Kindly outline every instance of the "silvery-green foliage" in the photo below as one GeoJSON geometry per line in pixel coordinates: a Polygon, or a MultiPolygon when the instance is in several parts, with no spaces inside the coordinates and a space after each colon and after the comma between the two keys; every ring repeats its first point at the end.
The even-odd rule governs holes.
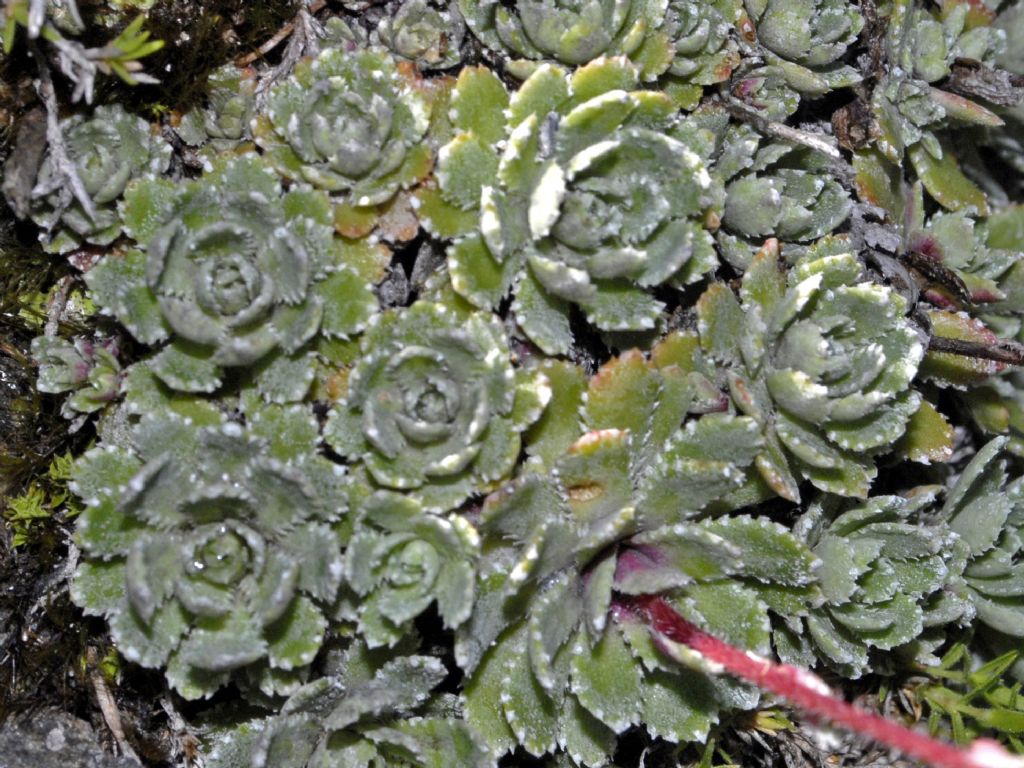
{"type": "Polygon", "coordinates": [[[957,58],[991,64],[1005,47],[1005,31],[991,25],[991,17],[983,24],[979,24],[977,18],[971,19],[971,3],[951,3],[939,13],[915,4],[912,0],[897,0],[893,5],[892,17],[887,28],[887,43],[893,65],[898,67],[909,77],[915,77],[930,83],[940,80],[950,74],[950,68],[957,58]]]}
{"type": "Polygon", "coordinates": [[[908,238],[908,249],[935,261],[953,271],[963,283],[973,303],[984,305],[984,316],[990,313],[1018,315],[1024,311],[1024,287],[1020,285],[1024,274],[1024,266],[1017,266],[1024,258],[1024,249],[989,248],[985,240],[985,229],[973,218],[962,212],[939,212],[930,218],[926,225],[913,228],[908,238]]]}
{"type": "Polygon", "coordinates": [[[411,77],[400,73],[390,55],[379,50],[327,48],[317,58],[300,62],[289,79],[274,87],[268,99],[267,112],[257,119],[256,137],[269,162],[287,178],[304,181],[329,192],[340,201],[358,206],[370,206],[388,202],[400,189],[410,187],[428,172],[432,152],[423,141],[428,127],[428,104],[411,77]]]}
{"type": "Polygon", "coordinates": [[[496,486],[513,472],[521,449],[521,433],[539,417],[551,393],[543,376],[513,369],[503,328],[492,316],[458,309],[438,302],[419,301],[409,308],[393,310],[381,315],[362,338],[362,357],[351,372],[346,396],[334,406],[324,434],[329,445],[346,458],[364,464],[374,482],[381,487],[406,491],[432,511],[452,510],[473,493],[496,486]]]}
{"type": "Polygon", "coordinates": [[[528,474],[486,500],[481,516],[482,547],[480,593],[472,619],[457,633],[456,660],[467,671],[466,716],[498,754],[520,745],[535,756],[563,749],[577,764],[606,765],[615,749],[615,734],[642,723],[653,736],[675,741],[701,740],[723,708],[754,706],[755,692],[707,674],[695,657],[693,669],[681,669],[668,661],[642,624],[614,609],[613,596],[666,592],[689,618],[718,636],[759,653],[769,650],[769,609],[797,617],[814,597],[812,554],[780,525],[742,515],[695,522],[700,512],[724,500],[744,484],[744,470],[759,447],[756,424],[746,417],[712,413],[679,428],[679,421],[695,404],[696,380],[673,361],[673,350],[664,350],[648,362],[636,351],[611,362],[592,380],[583,409],[584,424],[595,429],[574,442],[546,473],[528,474]]]}
{"type": "Polygon", "coordinates": [[[852,209],[852,202],[845,190],[828,169],[821,154],[786,142],[765,142],[749,126],[733,125],[726,128],[719,142],[714,170],[716,176],[726,182],[722,218],[723,233],[719,238],[719,244],[728,260],[743,266],[752,249],[760,246],[768,236],[787,242],[809,242],[830,234],[847,219],[852,209]]]}
{"type": "Polygon", "coordinates": [[[822,95],[832,89],[858,82],[861,78],[856,69],[838,62],[849,46],[855,42],[863,26],[863,18],[857,6],[844,0],[744,0],[745,7],[756,28],[758,42],[767,50],[766,59],[769,64],[776,64],[784,70],[792,87],[810,95],[822,95]]]}
{"type": "Polygon", "coordinates": [[[347,586],[359,596],[358,611],[359,630],[369,647],[393,646],[413,631],[413,620],[435,602],[438,613],[447,628],[454,629],[468,618],[473,605],[475,586],[475,564],[480,536],[464,517],[456,515],[445,517],[428,514],[415,500],[397,493],[381,491],[372,495],[359,510],[354,531],[346,547],[345,565],[347,586]]]}
{"type": "Polygon", "coordinates": [[[923,488],[909,497],[889,496],[873,497],[863,504],[847,509],[834,496],[816,500],[794,526],[794,532],[811,547],[821,563],[815,574],[824,600],[801,621],[791,622],[776,631],[776,645],[801,666],[811,666],[818,658],[848,677],[856,678],[872,670],[883,654],[900,653],[929,629],[964,619],[972,610],[962,590],[949,589],[953,575],[963,569],[964,559],[955,546],[957,538],[947,526],[921,525],[921,512],[934,502],[937,488],[923,488]]]}
{"type": "Polygon", "coordinates": [[[737,73],[732,82],[732,91],[733,95],[755,110],[763,117],[775,121],[783,122],[797,111],[801,101],[799,91],[790,85],[790,78],[784,68],[778,64],[745,68],[737,73]]]}
{"type": "Polygon", "coordinates": [[[855,41],[863,25],[863,18],[855,5],[829,0],[795,0],[791,2],[780,0],[745,0],[745,6],[755,26],[759,42],[779,57],[813,68],[831,64],[843,56],[848,46],[855,41]]]}
{"type": "Polygon", "coordinates": [[[872,105],[877,127],[876,147],[891,163],[902,164],[906,153],[917,175],[933,199],[950,211],[966,210],[987,216],[989,210],[985,192],[961,171],[954,147],[943,134],[946,127],[967,124],[989,127],[1003,126],[1003,119],[975,101],[930,85],[949,74],[951,66],[960,56],[990,64],[1002,46],[1003,32],[991,26],[992,16],[983,11],[972,12],[970,3],[950,3],[943,9],[941,22],[924,9],[916,8],[911,0],[898,0],[893,7],[885,39],[886,73],[873,91],[872,105]]]}
{"type": "Polygon", "coordinates": [[[451,115],[459,134],[440,151],[437,172],[441,196],[429,198],[419,211],[429,229],[441,231],[443,222],[461,213],[460,225],[451,232],[461,236],[448,252],[448,265],[455,290],[479,308],[492,308],[512,291],[515,316],[526,335],[547,354],[565,354],[572,342],[567,316],[572,305],[581,306],[589,321],[603,331],[652,330],[664,306],[649,290],[664,283],[682,287],[697,280],[718,264],[708,235],[695,219],[710,201],[711,180],[699,156],[685,143],[686,125],[680,122],[671,99],[663,93],[638,90],[638,70],[624,58],[600,59],[571,73],[542,64],[510,98],[495,75],[480,69],[464,69],[452,96],[451,115]]]}
{"type": "Polygon", "coordinates": [[[178,184],[151,179],[132,186],[126,203],[126,228],[144,249],[108,254],[85,278],[99,306],[119,319],[138,340],[149,344],[172,339],[153,361],[154,370],[167,385],[188,392],[212,392],[221,385],[224,367],[253,366],[266,399],[281,401],[302,399],[313,377],[305,344],[317,334],[346,338],[360,331],[375,313],[378,305],[368,279],[355,268],[354,246],[334,237],[332,210],[326,195],[299,184],[283,193],[277,176],[252,155],[222,160],[201,179],[178,184]]]}
{"type": "Polygon", "coordinates": [[[76,542],[83,552],[72,583],[72,598],[87,614],[105,616],[122,656],[145,667],[163,668],[169,684],[188,699],[207,697],[234,678],[259,687],[266,693],[281,693],[302,682],[303,670],[316,656],[328,625],[323,612],[335,598],[342,576],[340,536],[329,525],[345,511],[341,499],[342,469],[316,455],[317,431],[314,416],[303,406],[250,406],[246,410],[247,425],[227,421],[213,409],[196,409],[191,419],[166,411],[144,415],[130,432],[128,444],[106,444],[89,451],[77,465],[71,489],[86,503],[77,523],[76,542]]]}
{"type": "Polygon", "coordinates": [[[240,69],[231,63],[212,72],[207,81],[205,106],[196,106],[185,114],[175,129],[185,143],[195,147],[208,146],[214,153],[236,148],[241,143],[251,138],[251,123],[256,111],[256,72],[250,69],[240,69]]]}
{"type": "Polygon", "coordinates": [[[453,0],[403,0],[393,14],[384,15],[374,34],[374,39],[397,56],[409,60],[426,69],[447,69],[459,63],[461,58],[460,49],[465,33],[465,23],[457,6],[453,0]]]}
{"type": "Polygon", "coordinates": [[[447,672],[437,657],[372,653],[357,643],[345,650],[335,673],[302,686],[284,703],[278,714],[261,721],[251,721],[220,735],[208,768],[326,768],[332,766],[363,768],[398,765],[414,768],[492,768],[494,761],[476,734],[457,714],[444,695],[430,693],[445,679],[447,672]]]}
{"type": "Polygon", "coordinates": [[[1007,460],[999,455],[1008,439],[1002,436],[991,441],[976,453],[948,494],[937,516],[959,537],[956,553],[967,561],[961,576],[950,581],[963,587],[979,621],[992,630],[1016,638],[1024,637],[1024,567],[1021,563],[1021,555],[1024,550],[1024,482],[1018,477],[1010,481],[1007,460]]]}
{"type": "MultiPolygon", "coordinates": [[[[472,32],[490,49],[535,61],[551,61],[572,66],[582,65],[603,56],[624,55],[637,63],[642,80],[651,80],[664,72],[670,63],[673,53],[669,37],[661,28],[665,20],[666,4],[663,0],[519,0],[506,4],[493,0],[459,0],[460,7],[472,32]]],[[[530,67],[522,67],[518,71],[527,72],[530,67]]]]}
{"type": "Polygon", "coordinates": [[[812,250],[785,276],[775,249],[768,247],[757,255],[744,276],[739,301],[727,284],[713,284],[697,302],[698,325],[703,351],[726,368],[731,398],[739,409],[762,425],[766,443],[756,462],[763,477],[778,494],[793,500],[799,499],[799,480],[806,479],[820,489],[840,495],[865,497],[877,473],[874,456],[888,449],[903,433],[921,398],[910,386],[924,355],[924,345],[908,319],[906,300],[892,288],[866,281],[859,260],[839,240],[812,250]]]}
{"type": "Polygon", "coordinates": [[[672,53],[671,63],[665,73],[666,89],[686,106],[694,106],[702,93],[702,86],[711,85],[727,80],[740,60],[737,47],[733,38],[734,23],[740,11],[739,0],[719,0],[715,2],[701,2],[697,0],[668,0],[663,31],[667,35],[672,53]]]}
{"type": "Polygon", "coordinates": [[[42,238],[46,249],[51,252],[65,253],[86,243],[108,245],[122,233],[122,220],[119,203],[130,181],[166,171],[172,148],[153,131],[146,121],[125,111],[120,105],[97,107],[91,115],[76,114],[62,121],[61,128],[69,157],[93,204],[94,210],[92,217],[77,200],[64,198],[68,193],[66,180],[48,153],[44,159],[32,191],[32,218],[43,230],[42,238]]]}
{"type": "Polygon", "coordinates": [[[31,353],[39,368],[37,386],[38,391],[54,394],[70,392],[62,404],[62,413],[67,419],[99,410],[116,399],[120,393],[123,374],[117,356],[117,344],[113,341],[95,341],[80,337],[69,340],[58,337],[39,336],[32,340],[31,353]]]}
{"type": "Polygon", "coordinates": [[[879,148],[886,154],[901,158],[907,147],[919,142],[932,156],[942,156],[942,148],[933,130],[943,127],[946,117],[946,110],[933,95],[936,90],[923,81],[896,77],[884,78],[874,89],[872,104],[881,126],[882,134],[879,140],[879,148]]]}

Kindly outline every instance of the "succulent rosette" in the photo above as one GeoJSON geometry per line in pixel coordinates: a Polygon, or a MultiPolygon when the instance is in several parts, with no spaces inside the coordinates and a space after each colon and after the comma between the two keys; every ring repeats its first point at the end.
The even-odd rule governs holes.
{"type": "Polygon", "coordinates": [[[57,337],[40,336],[32,340],[31,348],[33,359],[39,364],[39,374],[37,384],[39,391],[53,394],[67,392],[71,393],[62,405],[62,413],[67,418],[96,411],[115,400],[120,393],[123,374],[117,355],[117,345],[114,340],[96,341],[81,337],[67,340],[57,337]]]}
{"type": "MultiPolygon", "coordinates": [[[[672,54],[668,36],[660,30],[665,18],[665,3],[657,0],[519,0],[506,4],[493,0],[460,0],[460,7],[471,31],[489,48],[519,56],[532,61],[552,61],[571,66],[581,65],[603,56],[624,55],[636,62],[645,80],[654,79],[668,67],[672,54]]],[[[517,71],[525,73],[530,67],[522,67],[517,71]]]]}
{"type": "Polygon", "coordinates": [[[467,619],[472,608],[475,589],[475,565],[479,536],[469,522],[457,515],[443,517],[426,513],[416,501],[396,493],[380,491],[374,494],[362,505],[353,535],[347,544],[345,565],[347,585],[359,596],[359,629],[369,647],[393,646],[413,631],[413,620],[434,602],[446,628],[454,629],[467,619]]]}
{"type": "Polygon", "coordinates": [[[817,657],[847,677],[857,678],[875,668],[880,652],[913,656],[936,648],[944,635],[938,633],[936,642],[928,643],[928,631],[951,623],[971,612],[963,591],[946,588],[963,567],[964,559],[955,549],[957,537],[946,526],[922,525],[919,518],[935,500],[936,488],[923,488],[909,497],[883,496],[870,498],[865,504],[845,509],[835,496],[816,500],[794,526],[794,533],[811,547],[822,563],[815,574],[824,600],[803,618],[776,631],[776,645],[792,662],[811,667],[817,657]]]}
{"type": "Polygon", "coordinates": [[[215,152],[233,149],[246,140],[251,140],[251,124],[256,112],[256,72],[251,69],[240,69],[231,63],[214,71],[208,78],[206,91],[207,103],[203,106],[196,107],[184,114],[175,129],[184,142],[192,146],[208,146],[215,152]]]}
{"type": "Polygon", "coordinates": [[[906,154],[920,180],[932,198],[947,210],[975,212],[982,216],[988,215],[989,207],[985,192],[961,170],[956,150],[943,131],[950,123],[957,125],[971,124],[994,129],[1005,124],[1001,117],[975,101],[929,85],[950,74],[952,66],[959,57],[991,65],[1002,47],[1004,32],[990,25],[994,15],[985,10],[973,11],[969,3],[950,3],[938,17],[906,0],[894,2],[887,28],[885,51],[887,60],[886,75],[874,89],[871,102],[878,134],[875,146],[891,163],[902,164],[906,154]]]}
{"type": "Polygon", "coordinates": [[[419,212],[430,230],[462,236],[447,253],[454,289],[478,307],[494,308],[511,289],[516,317],[527,336],[548,354],[566,353],[572,341],[567,319],[571,304],[580,306],[590,321],[603,331],[652,330],[664,306],[648,290],[666,282],[682,286],[695,281],[718,264],[708,235],[695,219],[710,201],[711,180],[698,155],[687,146],[671,99],[663,93],[631,90],[638,85],[636,69],[624,58],[598,60],[570,75],[550,65],[541,66],[510,99],[499,79],[485,70],[464,69],[451,100],[454,122],[461,132],[440,151],[438,173],[440,192],[427,195],[419,212]]]}
{"type": "Polygon", "coordinates": [[[256,138],[272,165],[285,177],[306,182],[331,193],[338,200],[361,208],[388,202],[400,189],[411,187],[431,170],[431,149],[423,142],[428,127],[429,105],[410,76],[401,73],[390,55],[380,50],[354,50],[328,48],[314,59],[301,62],[290,77],[270,92],[266,114],[257,119],[256,138]]]}
{"type": "Polygon", "coordinates": [[[782,67],[791,86],[800,92],[812,95],[822,95],[832,89],[858,82],[861,78],[854,68],[837,63],[849,46],[855,42],[864,24],[863,18],[857,6],[841,0],[744,0],[745,8],[756,28],[757,40],[766,50],[768,63],[782,67]]]}
{"type": "Polygon", "coordinates": [[[979,622],[985,626],[985,630],[1013,638],[1018,642],[1024,635],[1024,565],[1020,562],[1024,548],[1024,482],[1018,477],[1010,481],[1007,460],[999,455],[1009,440],[1000,436],[982,447],[968,464],[950,491],[936,517],[959,537],[954,551],[966,562],[962,571],[953,572],[950,582],[965,591],[979,622]]]}
{"type": "Polygon", "coordinates": [[[887,27],[890,55],[906,75],[921,79],[929,83],[937,81],[949,75],[951,65],[959,58],[992,64],[1005,47],[1006,32],[992,25],[994,14],[974,11],[969,3],[952,3],[938,14],[917,6],[909,0],[898,0],[893,5],[892,21],[887,27]]]}
{"type": "Polygon", "coordinates": [[[767,442],[756,463],[764,479],[779,494],[794,501],[799,498],[798,479],[806,479],[820,489],[840,495],[865,497],[877,471],[873,457],[887,450],[902,435],[921,398],[910,386],[924,355],[924,345],[908,319],[906,300],[892,288],[865,281],[859,260],[840,239],[811,250],[784,278],[776,248],[768,246],[756,256],[743,278],[739,301],[725,284],[712,285],[697,303],[698,325],[703,351],[724,365],[733,402],[762,425],[767,442]]]}
{"type": "Polygon", "coordinates": [[[375,483],[384,488],[407,490],[433,512],[454,508],[471,494],[499,483],[512,472],[520,452],[522,432],[540,416],[550,394],[543,375],[513,370],[502,326],[491,316],[453,309],[442,303],[421,301],[408,308],[386,312],[362,337],[363,354],[349,376],[347,395],[333,407],[324,437],[343,456],[363,463],[375,483]]]}
{"type": "Polygon", "coordinates": [[[463,768],[490,768],[495,762],[476,733],[462,720],[454,716],[458,705],[451,694],[432,694],[448,674],[443,664],[433,656],[368,652],[365,646],[356,642],[341,653],[337,670],[296,690],[273,717],[248,722],[247,738],[228,739],[216,745],[207,765],[211,768],[325,768],[330,765],[357,768],[398,765],[410,768],[442,768],[453,765],[463,768]]]}
{"type": "Polygon", "coordinates": [[[759,448],[756,422],[746,417],[717,412],[678,426],[696,400],[692,377],[679,365],[687,339],[677,338],[647,360],[635,350],[607,364],[590,383],[581,410],[587,431],[542,473],[528,472],[486,499],[481,514],[482,553],[479,595],[472,618],[456,632],[456,660],[466,673],[466,717],[498,754],[520,747],[537,756],[562,748],[576,764],[607,765],[616,744],[615,734],[642,722],[652,736],[676,742],[702,740],[723,709],[755,706],[757,692],[720,677],[708,676],[696,657],[691,668],[677,667],[628,607],[629,596],[664,593],[692,620],[743,648],[762,653],[769,649],[769,610],[800,616],[813,596],[813,554],[780,525],[742,515],[696,520],[725,502],[744,482],[745,470],[759,448]],[[635,399],[623,408],[622,394],[635,399]]]}
{"type": "Polygon", "coordinates": [[[302,347],[318,333],[345,338],[359,331],[376,312],[377,302],[360,260],[362,246],[334,238],[331,205],[324,194],[300,185],[282,193],[278,178],[253,155],[225,160],[201,179],[177,185],[155,179],[135,186],[130,192],[125,217],[130,233],[145,246],[145,251],[110,254],[89,273],[87,281],[100,305],[120,318],[138,340],[151,344],[171,337],[172,341],[153,361],[154,369],[169,387],[192,392],[211,392],[221,385],[223,368],[261,364],[260,379],[264,395],[271,400],[299,400],[310,384],[312,372],[302,347]]]}
{"type": "Polygon", "coordinates": [[[721,218],[722,226],[718,239],[724,255],[734,265],[744,268],[752,253],[770,236],[786,242],[804,243],[818,239],[832,232],[848,218],[853,207],[847,192],[824,165],[821,154],[783,142],[763,142],[753,130],[746,126],[730,126],[725,128],[717,150],[716,175],[726,182],[721,218]]]}
{"type": "Polygon", "coordinates": [[[317,431],[313,416],[300,407],[269,406],[250,415],[250,427],[220,420],[211,409],[200,422],[166,413],[145,415],[132,431],[130,447],[100,447],[87,453],[77,466],[72,487],[87,505],[77,524],[77,542],[84,552],[71,588],[74,601],[90,615],[105,615],[122,656],[145,667],[164,668],[169,683],[186,698],[206,697],[241,673],[270,694],[301,682],[301,669],[314,660],[328,624],[323,612],[336,596],[342,574],[339,538],[329,524],[342,513],[338,500],[343,472],[315,454],[317,431]]]}
{"type": "Polygon", "coordinates": [[[122,220],[118,204],[131,180],[164,172],[170,163],[171,148],[143,119],[127,112],[119,105],[97,107],[91,116],[75,115],[60,123],[69,158],[93,205],[92,215],[77,200],[70,198],[67,180],[58,170],[50,153],[45,156],[33,190],[32,218],[44,231],[43,242],[49,252],[64,253],[87,243],[107,246],[122,233],[122,220]]]}
{"type": "Polygon", "coordinates": [[[446,0],[439,2],[427,0],[404,0],[393,14],[382,18],[375,32],[375,39],[397,56],[409,60],[426,69],[447,69],[459,63],[461,59],[460,49],[465,33],[465,23],[456,3],[446,0]]]}
{"type": "Polygon", "coordinates": [[[1020,327],[1020,316],[1024,311],[1024,247],[1018,232],[1024,221],[1024,206],[1010,206],[980,222],[963,212],[937,212],[925,222],[922,186],[916,184],[902,212],[904,221],[904,251],[910,255],[911,263],[928,278],[934,278],[928,271],[946,269],[953,273],[953,285],[927,284],[927,297],[939,307],[975,304],[980,319],[996,325],[1002,337],[1015,337],[1020,327]]]}
{"type": "Polygon", "coordinates": [[[704,86],[726,81],[740,61],[738,50],[732,38],[734,24],[740,11],[739,0],[719,0],[715,2],[701,2],[697,0],[668,0],[663,31],[668,37],[673,53],[671,63],[665,73],[665,89],[686,107],[696,106],[704,86]]]}

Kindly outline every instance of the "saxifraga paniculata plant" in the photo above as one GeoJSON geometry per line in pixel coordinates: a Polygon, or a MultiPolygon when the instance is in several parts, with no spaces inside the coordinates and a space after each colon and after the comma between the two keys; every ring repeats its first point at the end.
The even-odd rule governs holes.
{"type": "Polygon", "coordinates": [[[473,493],[500,483],[513,473],[521,448],[521,433],[539,417],[551,394],[543,374],[514,370],[502,327],[492,316],[435,302],[421,301],[406,309],[392,310],[380,316],[362,339],[363,355],[349,375],[346,395],[333,409],[325,431],[325,439],[337,453],[363,465],[375,485],[407,492],[434,512],[455,508],[473,493]]]}
{"type": "Polygon", "coordinates": [[[234,678],[270,694],[285,692],[302,682],[305,667],[314,659],[328,628],[325,612],[336,596],[342,575],[341,540],[330,524],[343,514],[342,469],[315,454],[316,426],[306,407],[266,406],[247,413],[247,426],[208,414],[205,423],[168,413],[145,415],[132,430],[127,445],[96,447],[79,461],[72,487],[85,503],[75,534],[84,556],[72,584],[72,597],[88,614],[106,616],[121,655],[143,666],[164,669],[169,685],[188,699],[207,697],[234,678]]]}
{"type": "Polygon", "coordinates": [[[268,97],[267,111],[256,120],[256,138],[269,162],[286,178],[307,182],[330,193],[339,202],[362,209],[388,202],[399,190],[409,188],[426,176],[431,167],[432,151],[424,140],[429,124],[429,103],[410,74],[398,68],[388,52],[373,49],[350,51],[328,47],[315,59],[301,62],[289,79],[275,87],[268,97]]]}
{"type": "Polygon", "coordinates": [[[94,207],[91,216],[79,200],[72,200],[65,178],[50,154],[44,158],[32,190],[32,218],[41,227],[45,248],[53,253],[65,253],[84,244],[109,245],[122,233],[122,218],[118,207],[127,186],[132,180],[165,172],[170,161],[171,148],[144,119],[127,112],[119,105],[97,107],[91,116],[75,115],[61,122],[69,158],[94,207]]]}
{"type": "Polygon", "coordinates": [[[926,348],[908,317],[906,300],[892,288],[866,280],[861,262],[838,241],[823,253],[811,252],[786,275],[781,272],[777,248],[768,246],[755,257],[743,279],[739,298],[723,283],[713,284],[697,302],[698,326],[703,351],[724,366],[729,391],[734,405],[764,426],[765,445],[756,462],[763,479],[781,496],[798,501],[800,480],[806,479],[819,488],[839,495],[866,497],[877,471],[873,456],[888,449],[904,433],[908,421],[918,408],[921,399],[911,386],[926,348]]]}
{"type": "Polygon", "coordinates": [[[152,361],[153,369],[166,385],[185,392],[212,392],[222,385],[224,369],[258,365],[255,375],[264,396],[272,401],[302,400],[314,376],[307,343],[317,335],[347,338],[365,327],[378,309],[362,256],[362,246],[334,237],[332,208],[325,194],[300,184],[283,191],[276,175],[253,155],[222,160],[202,178],[179,185],[164,179],[144,180],[129,190],[125,214],[128,231],[142,249],[110,253],[88,273],[87,282],[101,308],[118,318],[139,341],[149,344],[171,340],[152,361]]]}
{"type": "Polygon", "coordinates": [[[624,57],[597,60],[571,74],[552,65],[542,65],[510,96],[496,76],[484,69],[464,69],[455,87],[450,114],[459,134],[439,151],[437,174],[439,193],[429,192],[419,210],[429,231],[458,238],[447,254],[454,290],[480,308],[494,308],[511,292],[516,320],[529,338],[547,354],[565,354],[573,342],[568,320],[571,305],[579,306],[592,324],[604,331],[652,330],[664,306],[649,290],[665,283],[681,287],[700,279],[717,264],[709,238],[698,219],[710,201],[711,179],[699,156],[689,146],[671,99],[663,93],[639,90],[637,69],[624,57]]]}
{"type": "MultiPolygon", "coordinates": [[[[981,739],[963,753],[848,705],[809,670],[866,687],[887,676],[910,693],[953,644],[967,644],[979,665],[1019,645],[1024,632],[1020,455],[1024,455],[1021,330],[1024,229],[1019,182],[992,158],[1019,160],[1022,89],[1002,39],[1014,18],[967,0],[849,4],[830,0],[346,0],[303,4],[281,36],[209,75],[206,98],[152,126],[114,104],[59,121],[49,100],[49,142],[31,198],[44,241],[80,271],[98,313],[83,331],[61,307],[63,284],[16,309],[35,318],[39,390],[65,394],[64,412],[98,441],[78,459],[71,488],[81,500],[71,598],[90,616],[104,617],[120,656],[161,674],[196,730],[208,768],[489,768],[535,760],[549,768],[658,765],[659,755],[708,764],[743,712],[770,705],[766,692],[942,768],[1020,768],[1024,763],[981,739]],[[97,213],[84,218],[58,157],[62,145],[97,213]]],[[[46,12],[43,0],[17,0],[19,12],[46,12]]],[[[1019,751],[1012,727],[997,734],[1019,751]]]]}

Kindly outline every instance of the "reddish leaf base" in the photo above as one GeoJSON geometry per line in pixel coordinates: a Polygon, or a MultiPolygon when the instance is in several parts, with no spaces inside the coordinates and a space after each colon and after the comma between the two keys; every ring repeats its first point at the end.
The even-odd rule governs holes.
{"type": "MultiPolygon", "coordinates": [[[[616,608],[646,623],[657,641],[661,639],[685,646],[702,655],[711,666],[719,666],[732,675],[786,699],[812,717],[825,719],[901,752],[935,768],[1024,768],[1024,760],[1007,752],[995,740],[979,739],[966,749],[960,749],[851,705],[831,691],[819,677],[808,671],[773,661],[735,647],[706,633],[681,616],[665,599],[657,596],[618,598],[616,608]]],[[[660,646],[671,656],[672,648],[663,642],[660,646]]]]}

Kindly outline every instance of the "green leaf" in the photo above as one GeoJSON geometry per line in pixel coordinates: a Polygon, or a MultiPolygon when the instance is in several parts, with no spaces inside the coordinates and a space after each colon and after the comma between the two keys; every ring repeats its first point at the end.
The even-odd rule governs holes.
{"type": "Polygon", "coordinates": [[[729,363],[738,363],[738,349],[737,340],[744,337],[744,316],[742,308],[730,289],[725,284],[715,283],[709,287],[697,302],[697,311],[700,337],[702,347],[709,355],[722,362],[729,363]]]}
{"type": "Polygon", "coordinates": [[[268,654],[271,666],[287,670],[308,665],[313,661],[324,639],[327,623],[320,610],[316,608],[308,598],[300,596],[292,602],[283,616],[267,628],[268,654]]]}
{"type": "Polygon", "coordinates": [[[458,135],[440,150],[436,174],[444,198],[465,211],[479,209],[482,187],[495,183],[498,166],[498,156],[492,148],[480,140],[474,133],[458,135]]]}
{"type": "Polygon", "coordinates": [[[321,331],[330,337],[348,338],[364,330],[378,310],[378,302],[371,285],[367,281],[350,269],[344,268],[333,273],[315,285],[315,292],[323,301],[323,314],[321,324],[321,331]]]}
{"type": "Polygon", "coordinates": [[[495,74],[485,67],[465,67],[460,73],[452,97],[449,115],[453,125],[464,131],[471,131],[483,141],[492,145],[504,137],[504,111],[510,100],[504,86],[495,74]]]}
{"type": "Polygon", "coordinates": [[[548,355],[562,355],[567,354],[572,344],[573,338],[569,325],[568,316],[569,305],[564,301],[545,292],[532,275],[528,271],[521,274],[515,286],[515,297],[512,308],[517,320],[527,337],[548,355]]]}
{"type": "Polygon", "coordinates": [[[150,361],[152,371],[162,381],[174,389],[187,392],[200,393],[213,393],[222,383],[221,368],[212,361],[213,350],[181,341],[176,341],[165,348],[150,361]]]}
{"type": "Polygon", "coordinates": [[[73,602],[84,610],[87,615],[111,615],[124,606],[125,592],[125,568],[123,560],[104,561],[100,560],[92,560],[81,563],[76,571],[71,583],[70,592],[73,602]]]}
{"type": "Polygon", "coordinates": [[[521,641],[517,642],[514,638],[522,637],[522,631],[511,633],[492,646],[484,656],[482,661],[467,681],[464,690],[466,720],[482,736],[494,754],[499,756],[513,749],[517,743],[517,739],[506,718],[502,701],[503,693],[503,683],[508,665],[520,661],[525,648],[521,641]]]}
{"type": "Polygon", "coordinates": [[[895,454],[911,461],[924,464],[949,461],[953,454],[954,446],[954,428],[929,400],[922,399],[920,407],[909,420],[905,433],[895,445],[893,449],[895,454]]]}
{"type": "Polygon", "coordinates": [[[447,253],[449,270],[454,288],[461,295],[478,307],[488,309],[496,306],[508,291],[514,273],[509,268],[509,262],[500,263],[494,259],[480,235],[472,235],[449,246],[447,253]]]}
{"type": "Polygon", "coordinates": [[[301,352],[291,355],[278,352],[265,357],[254,366],[255,380],[258,391],[267,402],[276,403],[284,403],[300,401],[306,396],[315,376],[314,362],[314,354],[310,352],[301,352]]]}
{"type": "Polygon", "coordinates": [[[108,254],[86,273],[84,278],[96,303],[114,315],[136,339],[145,344],[155,344],[167,338],[169,330],[156,299],[145,280],[145,254],[138,250],[130,250],[123,253],[115,252],[108,254]]]}
{"type": "Polygon", "coordinates": [[[583,706],[599,720],[616,732],[622,732],[631,725],[640,722],[642,699],[642,673],[632,656],[619,630],[614,625],[606,629],[602,638],[591,648],[584,630],[580,630],[573,650],[571,688],[583,706]]]}
{"type": "Polygon", "coordinates": [[[948,146],[943,146],[941,159],[937,159],[919,143],[908,148],[908,154],[918,176],[931,196],[941,205],[948,210],[974,212],[981,216],[988,216],[989,210],[985,193],[965,175],[960,168],[956,157],[948,146]]]}
{"type": "Polygon", "coordinates": [[[417,214],[424,228],[436,237],[444,239],[455,239],[469,234],[476,229],[480,213],[475,209],[465,210],[448,202],[441,191],[435,187],[422,187],[417,190],[415,199],[418,203],[417,214]]]}

